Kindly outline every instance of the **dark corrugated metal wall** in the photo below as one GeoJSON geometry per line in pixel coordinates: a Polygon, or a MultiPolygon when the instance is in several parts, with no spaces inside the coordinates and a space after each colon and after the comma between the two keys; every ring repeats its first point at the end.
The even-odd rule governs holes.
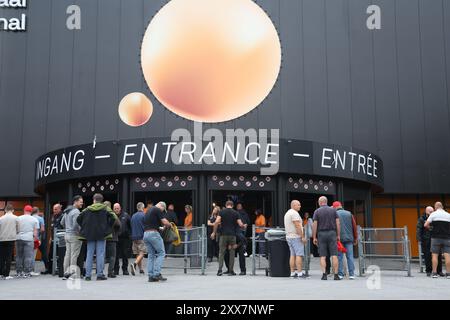
{"type": "MultiPolygon", "coordinates": [[[[372,151],[384,159],[386,192],[424,193],[429,192],[450,193],[450,81],[450,1],[441,0],[257,0],[259,4],[268,12],[280,33],[283,50],[282,71],[275,88],[263,104],[253,112],[232,122],[205,126],[247,128],[281,128],[282,137],[341,144],[372,151]],[[382,30],[371,31],[366,28],[366,9],[371,4],[380,5],[382,12],[382,30]]],[[[121,98],[129,92],[140,91],[150,95],[143,79],[139,60],[140,46],[143,33],[150,19],[166,1],[159,0],[30,0],[28,10],[28,33],[0,33],[0,196],[31,195],[33,189],[34,161],[39,155],[57,148],[91,142],[95,134],[98,141],[168,135],[177,127],[192,127],[192,123],[167,111],[152,97],[155,107],[153,117],[147,125],[138,129],[125,126],[118,117],[117,107],[121,98]],[[69,31],[66,27],[66,8],[72,4],[80,5],[82,12],[82,31],[69,31]]],[[[15,15],[15,11],[3,9],[0,16],[15,15]]]]}

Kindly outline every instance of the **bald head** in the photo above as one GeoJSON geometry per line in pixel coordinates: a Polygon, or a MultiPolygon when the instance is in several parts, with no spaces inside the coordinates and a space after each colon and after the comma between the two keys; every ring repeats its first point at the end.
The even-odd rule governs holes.
{"type": "Polygon", "coordinates": [[[118,215],[119,215],[121,211],[121,207],[119,203],[115,203],[113,206],[113,211],[118,215]]]}
{"type": "Polygon", "coordinates": [[[434,206],[435,210],[442,209],[443,209],[443,204],[440,202],[436,202],[434,206]]]}
{"type": "Polygon", "coordinates": [[[58,203],[54,205],[53,208],[53,214],[57,215],[61,213],[62,209],[62,208],[61,204],[58,203]]]}
{"type": "Polygon", "coordinates": [[[328,199],[324,196],[320,196],[318,202],[319,206],[327,205],[328,201],[328,199]]]}
{"type": "Polygon", "coordinates": [[[292,200],[291,203],[291,209],[292,209],[298,212],[300,210],[301,206],[301,205],[300,201],[296,200],[292,200]]]}
{"type": "Polygon", "coordinates": [[[433,211],[434,213],[434,208],[430,206],[428,206],[427,208],[426,206],[425,212],[427,216],[431,214],[433,211]]]}

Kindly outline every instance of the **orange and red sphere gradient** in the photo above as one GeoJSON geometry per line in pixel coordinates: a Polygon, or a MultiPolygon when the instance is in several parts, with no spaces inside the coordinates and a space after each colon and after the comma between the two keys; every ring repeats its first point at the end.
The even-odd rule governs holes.
{"type": "Polygon", "coordinates": [[[119,105],[119,115],[122,121],[127,125],[135,127],[140,126],[148,122],[153,112],[153,106],[150,100],[142,93],[135,92],[127,95],[122,99],[119,105]]]}
{"type": "Polygon", "coordinates": [[[276,29],[267,14],[253,0],[171,0],[154,16],[145,33],[141,49],[141,64],[145,79],[154,96],[169,110],[182,117],[190,120],[209,123],[228,121],[244,115],[258,106],[269,94],[276,82],[281,67],[281,45],[276,29]]]}

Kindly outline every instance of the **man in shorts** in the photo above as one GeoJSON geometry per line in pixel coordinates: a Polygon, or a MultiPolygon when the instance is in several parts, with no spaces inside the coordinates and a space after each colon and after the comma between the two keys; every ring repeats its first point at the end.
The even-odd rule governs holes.
{"type": "Polygon", "coordinates": [[[326,256],[332,256],[332,261],[334,273],[334,280],[341,280],[338,275],[338,262],[337,241],[340,241],[340,224],[338,215],[336,209],[327,205],[327,199],[325,196],[321,196],[318,201],[320,207],[315,210],[313,217],[313,243],[318,246],[321,268],[323,273],[322,280],[327,280],[326,265],[326,256]]]}
{"type": "Polygon", "coordinates": [[[284,222],[286,234],[286,239],[290,249],[290,262],[291,278],[304,278],[308,277],[302,272],[302,265],[304,254],[304,245],[306,241],[302,224],[302,221],[298,212],[302,206],[298,200],[292,200],[291,203],[291,208],[286,213],[284,217],[284,222]]]}
{"type": "Polygon", "coordinates": [[[450,214],[444,210],[443,206],[441,202],[436,202],[434,206],[435,210],[428,218],[424,226],[426,228],[432,226],[431,235],[432,268],[432,278],[438,278],[437,268],[438,264],[438,256],[442,249],[445,258],[446,268],[446,275],[447,279],[450,279],[450,214]]]}
{"type": "Polygon", "coordinates": [[[137,212],[132,216],[131,221],[131,230],[132,250],[134,255],[136,255],[136,261],[130,265],[130,270],[132,275],[135,276],[137,268],[139,266],[140,274],[144,274],[142,263],[144,256],[147,252],[146,246],[143,239],[144,237],[144,220],[145,216],[144,209],[144,203],[140,202],[137,205],[137,212]]]}

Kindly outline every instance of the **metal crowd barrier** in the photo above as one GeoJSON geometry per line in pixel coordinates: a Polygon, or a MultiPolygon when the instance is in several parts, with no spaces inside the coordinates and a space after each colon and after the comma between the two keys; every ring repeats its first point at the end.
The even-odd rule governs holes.
{"type": "Polygon", "coordinates": [[[424,273],[425,271],[425,267],[424,256],[422,250],[421,242],[419,240],[418,244],[419,258],[419,271],[420,273],[424,273]]]}
{"type": "Polygon", "coordinates": [[[183,269],[186,275],[188,269],[200,269],[202,275],[205,275],[207,254],[207,227],[203,224],[202,226],[189,228],[178,228],[181,240],[181,244],[175,247],[171,246],[174,253],[166,253],[166,257],[171,258],[183,258],[183,266],[178,266],[176,259],[166,260],[163,266],[166,269],[183,269]]]}
{"type": "MultiPolygon", "coordinates": [[[[422,246],[420,241],[418,241],[419,262],[419,273],[425,273],[426,269],[425,259],[424,254],[422,251],[422,246]]],[[[445,261],[444,256],[445,255],[441,254],[441,260],[442,266],[445,266],[445,261]]]]}
{"type": "Polygon", "coordinates": [[[407,276],[411,276],[411,245],[408,236],[408,230],[406,226],[403,228],[362,228],[358,226],[359,275],[362,277],[366,270],[368,265],[375,265],[384,270],[392,270],[407,271],[407,276]]]}
{"type": "MultiPolygon", "coordinates": [[[[61,245],[59,239],[61,236],[63,240],[65,236],[65,229],[60,229],[54,228],[53,236],[52,241],[53,245],[52,246],[52,258],[53,256],[52,265],[52,276],[56,275],[57,264],[58,258],[57,251],[57,247],[61,245]]],[[[62,260],[65,257],[61,257],[62,260]]]]}
{"type": "MultiPolygon", "coordinates": [[[[174,248],[175,253],[166,254],[167,257],[179,258],[183,258],[184,266],[173,265],[169,264],[173,261],[165,261],[163,268],[170,269],[184,269],[184,273],[186,274],[188,269],[200,269],[203,276],[205,274],[207,253],[207,230],[205,225],[198,227],[193,227],[188,229],[184,228],[178,228],[181,239],[181,244],[174,248]],[[178,246],[180,249],[176,249],[178,246]]],[[[52,252],[53,259],[52,264],[52,275],[56,275],[58,257],[57,248],[59,245],[59,239],[60,237],[64,238],[65,233],[65,229],[57,229],[55,228],[52,241],[53,245],[52,252]]],[[[95,264],[93,266],[95,269],[95,264]]]]}
{"type": "MultiPolygon", "coordinates": [[[[265,270],[267,276],[268,274],[268,268],[269,264],[266,258],[267,256],[267,243],[266,239],[259,239],[256,233],[256,229],[262,229],[266,232],[269,230],[285,230],[284,228],[278,227],[274,228],[262,227],[256,227],[256,225],[252,225],[252,275],[256,275],[256,270],[265,270]],[[257,244],[259,244],[258,249],[263,247],[265,252],[261,253],[257,252],[257,244]]],[[[311,235],[309,235],[307,226],[304,226],[305,235],[307,239],[305,246],[305,255],[303,261],[303,269],[306,275],[309,275],[311,257],[310,246],[310,239],[311,235]]]]}

